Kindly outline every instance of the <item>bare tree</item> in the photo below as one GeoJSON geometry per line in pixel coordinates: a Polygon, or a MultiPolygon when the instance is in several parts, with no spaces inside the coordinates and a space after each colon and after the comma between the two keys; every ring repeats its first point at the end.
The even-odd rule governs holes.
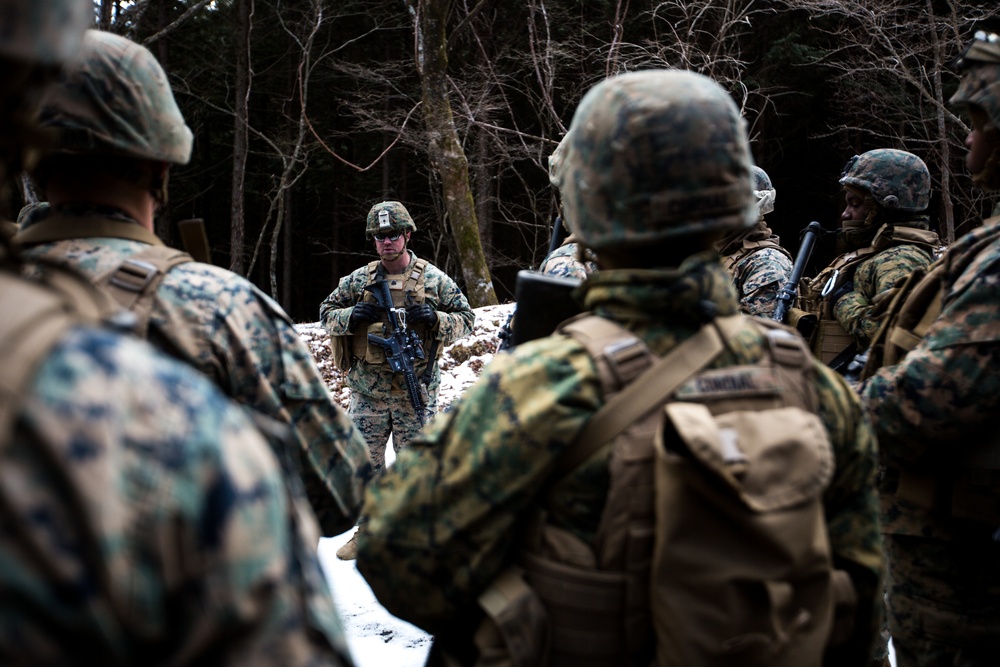
{"type": "Polygon", "coordinates": [[[450,85],[447,74],[448,65],[446,24],[450,2],[446,0],[406,0],[413,17],[415,32],[415,57],[421,80],[424,120],[429,139],[431,164],[440,179],[448,226],[456,247],[459,263],[465,282],[467,296],[473,308],[498,304],[479,237],[476,212],[469,180],[468,161],[458,137],[449,100],[450,85]]]}
{"type": "Polygon", "coordinates": [[[236,0],[235,98],[230,234],[230,270],[244,276],[245,201],[245,178],[247,159],[249,124],[249,101],[253,75],[250,59],[250,38],[253,24],[254,0],[236,0]]]}

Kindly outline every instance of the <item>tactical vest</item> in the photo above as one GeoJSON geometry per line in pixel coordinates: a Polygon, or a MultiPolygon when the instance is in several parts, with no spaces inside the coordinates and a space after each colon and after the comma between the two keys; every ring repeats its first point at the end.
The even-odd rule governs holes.
{"type": "MultiPolygon", "coordinates": [[[[963,443],[952,459],[953,464],[945,470],[938,466],[933,470],[912,468],[890,472],[899,476],[894,495],[946,516],[985,523],[993,527],[1000,526],[1000,434],[990,433],[974,442],[963,443]]],[[[985,236],[961,255],[962,264],[946,266],[941,258],[925,270],[915,271],[895,293],[884,314],[883,323],[873,338],[861,379],[868,379],[882,367],[897,364],[922,341],[928,330],[941,313],[945,287],[943,280],[946,268],[958,275],[1000,237],[1000,215],[984,221],[983,226],[997,225],[994,233],[985,236]]]]}
{"type": "Polygon", "coordinates": [[[818,323],[810,342],[813,353],[824,363],[828,364],[855,343],[853,336],[847,332],[836,318],[833,311],[835,303],[828,298],[846,283],[852,280],[857,266],[875,254],[897,245],[916,245],[926,250],[931,257],[941,241],[936,233],[907,226],[892,227],[884,224],[879,230],[870,246],[841,255],[815,277],[803,278],[797,308],[817,317],[818,323]]]}
{"type": "MultiPolygon", "coordinates": [[[[425,283],[426,260],[417,258],[404,274],[385,274],[379,259],[367,265],[367,285],[374,285],[381,273],[389,285],[393,307],[400,308],[424,303],[426,298],[425,283]]],[[[388,315],[384,313],[379,321],[369,324],[367,328],[355,332],[351,337],[351,353],[353,357],[363,359],[370,364],[386,364],[385,351],[376,345],[370,344],[367,338],[368,334],[384,335],[383,327],[388,321],[388,315]]],[[[411,328],[417,333],[423,343],[425,354],[429,356],[432,351],[432,342],[425,325],[415,325],[411,328]]],[[[362,300],[375,304],[376,300],[370,290],[364,290],[362,300]]],[[[442,351],[439,345],[434,352],[438,356],[442,351]]]]}
{"type": "Polygon", "coordinates": [[[745,258],[758,251],[769,248],[777,250],[784,254],[788,259],[794,261],[791,255],[788,251],[772,238],[768,238],[763,240],[753,241],[744,239],[737,250],[729,254],[720,256],[723,264],[729,274],[735,277],[734,272],[734,267],[745,258]]]}
{"type": "Polygon", "coordinates": [[[481,665],[609,667],[619,665],[818,665],[826,644],[846,639],[853,616],[854,592],[848,575],[833,568],[820,497],[833,474],[833,452],[819,417],[811,357],[800,337],[781,325],[740,316],[719,318],[658,361],[638,337],[609,320],[584,314],[561,328],[585,346],[597,366],[607,401],[559,462],[557,476],[570,472],[610,442],[610,488],[593,549],[567,531],[545,522],[543,511],[519,552],[518,566],[505,572],[478,599],[488,619],[475,635],[481,665]],[[704,370],[744,326],[764,334],[767,352],[758,364],[704,370]],[[736,579],[754,587],[733,596],[731,585],[736,579]],[[670,453],[673,445],[688,449],[692,459],[670,453]]]}

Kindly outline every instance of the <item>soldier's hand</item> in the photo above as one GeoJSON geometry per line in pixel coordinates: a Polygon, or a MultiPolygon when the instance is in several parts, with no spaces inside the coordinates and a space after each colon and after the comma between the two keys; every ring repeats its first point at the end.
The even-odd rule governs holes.
{"type": "Polygon", "coordinates": [[[423,324],[432,329],[438,323],[438,317],[436,311],[430,306],[426,304],[419,304],[407,307],[406,311],[407,315],[407,320],[409,324],[423,324]]]}
{"type": "Polygon", "coordinates": [[[348,324],[349,329],[353,332],[361,325],[367,325],[381,319],[381,310],[377,305],[369,302],[362,301],[358,303],[353,307],[348,324]]]}

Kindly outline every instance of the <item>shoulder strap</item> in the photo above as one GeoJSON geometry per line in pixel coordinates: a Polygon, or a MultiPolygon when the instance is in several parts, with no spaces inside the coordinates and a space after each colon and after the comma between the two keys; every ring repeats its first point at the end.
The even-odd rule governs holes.
{"type": "Polygon", "coordinates": [[[118,238],[139,241],[152,245],[163,245],[162,241],[154,234],[137,223],[99,216],[65,217],[55,215],[33,225],[27,229],[16,234],[15,239],[23,245],[28,245],[86,237],[118,238]]]}
{"type": "Polygon", "coordinates": [[[194,260],[187,252],[161,245],[148,247],[124,260],[119,266],[95,279],[95,285],[105,290],[123,307],[135,314],[136,318],[135,333],[145,339],[157,289],[168,272],[176,266],[194,260]]]}
{"type": "MultiPolygon", "coordinates": [[[[701,370],[724,349],[724,341],[734,337],[749,319],[739,315],[718,318],[678,345],[610,399],[588,422],[569,450],[560,460],[559,468],[564,472],[575,469],[625,428],[660,404],[683,383],[701,370]]],[[[595,358],[608,354],[607,346],[595,355],[590,342],[600,338],[595,336],[587,340],[580,340],[595,358]]],[[[573,324],[580,324],[592,318],[588,317],[564,328],[572,336],[578,328],[573,324]]],[[[625,332],[629,338],[640,340],[618,325],[604,318],[597,318],[625,332]]],[[[619,334],[618,340],[626,338],[619,334]]]]}
{"type": "Polygon", "coordinates": [[[93,287],[81,278],[56,267],[46,267],[45,285],[25,280],[7,271],[0,271],[0,312],[4,313],[0,321],[0,448],[13,432],[13,421],[19,409],[28,384],[47,353],[62,337],[71,326],[83,322],[95,323],[110,312],[109,304],[101,302],[93,287]]]}
{"type": "Polygon", "coordinates": [[[404,287],[404,291],[419,291],[424,282],[424,276],[427,264],[426,260],[418,258],[415,262],[409,273],[404,287]]]}

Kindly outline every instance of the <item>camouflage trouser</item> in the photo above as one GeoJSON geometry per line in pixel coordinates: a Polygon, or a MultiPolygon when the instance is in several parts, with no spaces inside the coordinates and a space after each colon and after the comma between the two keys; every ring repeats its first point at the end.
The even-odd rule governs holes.
{"type": "MultiPolygon", "coordinates": [[[[349,414],[366,441],[376,476],[383,471],[385,466],[385,452],[390,433],[393,440],[393,450],[397,453],[406,446],[422,427],[406,395],[393,395],[387,398],[379,398],[357,392],[352,392],[349,408],[349,414]]],[[[425,409],[424,424],[428,423],[436,412],[436,395],[430,397],[425,409]]]]}
{"type": "Polygon", "coordinates": [[[884,543],[889,575],[888,615],[897,667],[927,666],[976,667],[1000,665],[1000,546],[984,534],[975,540],[945,541],[899,535],[885,535],[884,543]]]}

